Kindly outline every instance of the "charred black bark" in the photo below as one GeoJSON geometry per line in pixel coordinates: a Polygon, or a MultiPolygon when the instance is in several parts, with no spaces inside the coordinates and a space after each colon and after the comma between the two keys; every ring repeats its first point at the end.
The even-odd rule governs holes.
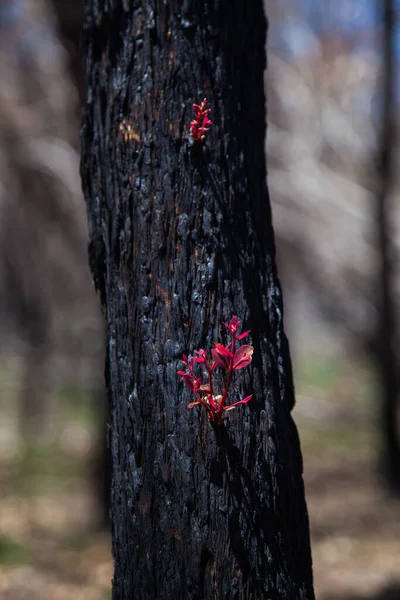
{"type": "Polygon", "coordinates": [[[91,266],[108,324],[106,379],[112,408],[111,439],[113,467],[112,512],[115,571],[113,594],[114,600],[227,599],[314,599],[308,526],[298,434],[290,413],[295,402],[289,353],[282,322],[282,299],[275,268],[274,242],[266,180],[264,149],[264,114],[265,22],[261,0],[250,2],[244,0],[128,1],[86,0],[85,35],[87,93],[82,138],[82,178],[88,208],[91,266]],[[255,353],[252,365],[236,378],[237,394],[255,394],[249,405],[232,411],[222,426],[212,427],[202,411],[186,409],[189,396],[176,375],[182,353],[209,346],[221,335],[221,321],[237,314],[251,330],[255,353]],[[188,146],[188,133],[192,104],[207,96],[213,123],[204,146],[188,146]]]}

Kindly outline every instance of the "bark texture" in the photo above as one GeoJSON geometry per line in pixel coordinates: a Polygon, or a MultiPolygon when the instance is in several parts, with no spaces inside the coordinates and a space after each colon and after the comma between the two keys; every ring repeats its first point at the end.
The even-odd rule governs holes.
{"type": "Polygon", "coordinates": [[[82,138],[82,176],[88,211],[91,267],[108,325],[106,377],[112,411],[110,437],[113,466],[112,500],[113,550],[115,565],[113,600],[314,599],[308,525],[298,433],[291,417],[294,395],[289,353],[282,322],[282,299],[275,266],[274,242],[266,180],[264,149],[264,82],[266,25],[261,0],[113,1],[87,0],[85,10],[86,100],[82,138]],[[208,350],[221,335],[221,321],[237,314],[252,331],[253,364],[235,377],[236,399],[254,393],[249,406],[232,410],[222,426],[211,426],[202,410],[186,408],[191,398],[176,374],[181,356],[203,346],[208,350]],[[188,135],[193,103],[207,96],[213,123],[205,144],[189,147],[188,135]]]}

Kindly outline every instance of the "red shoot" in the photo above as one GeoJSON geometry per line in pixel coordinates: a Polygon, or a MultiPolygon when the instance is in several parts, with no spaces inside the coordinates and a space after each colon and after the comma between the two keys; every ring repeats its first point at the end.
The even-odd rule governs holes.
{"type": "Polygon", "coordinates": [[[229,370],[233,355],[227,348],[225,348],[222,344],[215,342],[215,348],[211,352],[214,360],[218,366],[229,370]]]}
{"type": "Polygon", "coordinates": [[[242,345],[236,352],[233,358],[233,367],[232,365],[233,370],[237,370],[245,367],[249,365],[252,359],[252,356],[254,349],[252,346],[246,345],[242,345]]]}
{"type": "Polygon", "coordinates": [[[218,342],[214,342],[214,347],[211,351],[212,361],[208,361],[207,352],[203,349],[195,351],[196,356],[189,359],[185,354],[182,361],[188,371],[176,371],[182,380],[194,395],[196,400],[188,405],[188,408],[203,405],[207,411],[209,420],[220,424],[222,414],[241,404],[247,404],[252,397],[252,394],[230,405],[226,405],[226,401],[234,371],[244,368],[250,364],[254,350],[253,346],[243,345],[236,350],[236,342],[247,336],[250,330],[238,335],[240,320],[234,316],[228,324],[223,323],[227,327],[231,340],[227,347],[218,342]],[[213,389],[213,372],[217,366],[227,371],[225,386],[222,394],[215,395],[213,389]],[[203,365],[208,377],[208,383],[202,384],[202,377],[197,377],[194,373],[195,363],[203,365]]]}
{"type": "Polygon", "coordinates": [[[209,119],[208,114],[211,110],[205,108],[207,101],[205,97],[200,105],[196,104],[193,104],[193,110],[195,114],[195,118],[191,122],[190,129],[191,139],[195,142],[203,142],[205,139],[205,132],[209,131],[209,127],[207,127],[213,123],[209,119]]]}
{"type": "Polygon", "coordinates": [[[224,323],[226,322],[221,323],[227,328],[231,335],[237,334],[236,333],[240,324],[238,317],[234,316],[233,316],[230,321],[229,324],[224,323]]]}

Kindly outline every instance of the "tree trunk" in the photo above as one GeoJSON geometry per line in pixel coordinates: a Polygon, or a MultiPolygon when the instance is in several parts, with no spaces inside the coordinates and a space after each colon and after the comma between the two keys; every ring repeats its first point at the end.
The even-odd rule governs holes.
{"type": "Polygon", "coordinates": [[[395,280],[394,273],[395,249],[392,241],[393,234],[390,222],[392,213],[391,204],[391,196],[395,181],[394,150],[396,146],[396,128],[395,124],[397,116],[396,97],[396,62],[395,6],[393,0],[386,0],[378,3],[378,10],[383,26],[382,105],[382,113],[378,152],[378,187],[376,197],[376,215],[379,256],[378,295],[379,321],[377,334],[378,340],[377,360],[382,391],[382,429],[383,433],[382,456],[382,466],[389,485],[398,493],[400,489],[400,444],[398,427],[399,399],[399,363],[396,353],[396,343],[398,328],[395,301],[395,280]]]}
{"type": "Polygon", "coordinates": [[[69,66],[80,97],[83,101],[83,77],[82,60],[81,43],[82,21],[83,8],[84,0],[51,0],[53,8],[58,20],[59,30],[63,44],[64,44],[68,53],[69,66]]]}
{"type": "Polygon", "coordinates": [[[289,353],[282,322],[282,299],[275,266],[274,242],[266,180],[264,149],[264,82],[266,25],[261,0],[145,1],[87,0],[85,13],[86,101],[82,138],[82,180],[88,208],[91,267],[108,325],[106,376],[111,405],[112,499],[113,552],[115,561],[114,600],[314,599],[308,526],[298,434],[290,413],[295,402],[289,353]],[[222,425],[212,425],[200,408],[187,409],[189,394],[176,374],[183,351],[187,354],[200,347],[208,348],[220,337],[221,323],[236,313],[252,331],[253,363],[234,380],[238,396],[254,394],[250,404],[229,412],[222,425]],[[213,123],[204,143],[188,143],[192,104],[207,96],[213,123]]]}

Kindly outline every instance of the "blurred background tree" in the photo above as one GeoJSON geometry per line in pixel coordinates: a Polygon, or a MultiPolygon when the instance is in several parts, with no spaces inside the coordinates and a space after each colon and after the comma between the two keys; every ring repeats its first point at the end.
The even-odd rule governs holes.
{"type": "Polygon", "coordinates": [[[396,252],[393,241],[392,215],[393,197],[396,183],[395,164],[395,153],[397,145],[396,124],[396,64],[395,9],[394,0],[384,0],[378,13],[383,25],[383,41],[381,87],[380,127],[378,133],[376,213],[379,265],[377,285],[378,295],[377,299],[378,323],[376,335],[375,354],[382,393],[382,468],[390,485],[400,493],[400,423],[398,417],[400,409],[400,362],[399,351],[396,346],[399,340],[398,317],[398,309],[396,301],[396,252]]]}
{"type": "Polygon", "coordinates": [[[396,189],[395,165],[397,152],[398,62],[396,55],[399,39],[396,29],[396,6],[394,0],[379,1],[375,4],[340,2],[326,5],[324,11],[305,2],[282,3],[276,11],[276,18],[282,29],[275,39],[276,49],[270,69],[272,75],[269,80],[269,110],[270,124],[267,150],[278,234],[278,255],[283,267],[284,289],[290,280],[297,293],[285,295],[289,327],[293,316],[293,339],[301,338],[302,349],[296,346],[299,356],[307,355],[311,345],[318,349],[322,335],[327,335],[332,357],[344,350],[353,357],[368,357],[370,367],[374,369],[381,389],[376,395],[376,410],[381,434],[380,449],[382,473],[389,485],[396,488],[400,485],[399,409],[398,292],[395,286],[399,276],[395,269],[398,234],[395,223],[398,211],[394,196],[396,189]],[[314,330],[310,339],[309,319],[321,323],[316,339],[314,330]],[[304,328],[299,327],[299,312],[304,314],[304,328]]]}
{"type": "MultiPolygon", "coordinates": [[[[384,0],[330,0],[320,4],[306,0],[266,0],[270,21],[269,62],[266,80],[268,103],[267,163],[280,273],[284,290],[286,327],[294,360],[297,401],[295,416],[300,427],[305,463],[306,490],[311,522],[316,596],[324,600],[367,598],[399,598],[400,546],[399,503],[387,493],[376,474],[378,464],[396,479],[398,459],[393,453],[390,468],[387,430],[397,431],[398,413],[394,402],[385,403],[381,376],[384,350],[392,347],[393,399],[398,395],[398,325],[390,326],[391,343],[387,343],[382,325],[383,259],[378,229],[383,189],[391,271],[392,323],[399,318],[399,281],[396,267],[399,246],[398,155],[398,80],[391,84],[390,136],[385,132],[384,61],[384,0]],[[387,174],[381,156],[388,140],[393,159],[387,174]],[[378,183],[389,175],[389,184],[378,183]]],[[[80,188],[78,165],[81,2],[77,1],[0,0],[0,338],[0,483],[0,594],[13,600],[23,597],[29,581],[30,598],[103,598],[110,592],[111,566],[108,535],[90,533],[99,507],[88,478],[94,474],[97,440],[102,439],[103,403],[89,399],[103,393],[103,334],[98,300],[93,295],[86,254],[86,216],[80,188]]],[[[398,0],[393,0],[391,44],[391,77],[397,76],[399,55],[398,0]]]]}

